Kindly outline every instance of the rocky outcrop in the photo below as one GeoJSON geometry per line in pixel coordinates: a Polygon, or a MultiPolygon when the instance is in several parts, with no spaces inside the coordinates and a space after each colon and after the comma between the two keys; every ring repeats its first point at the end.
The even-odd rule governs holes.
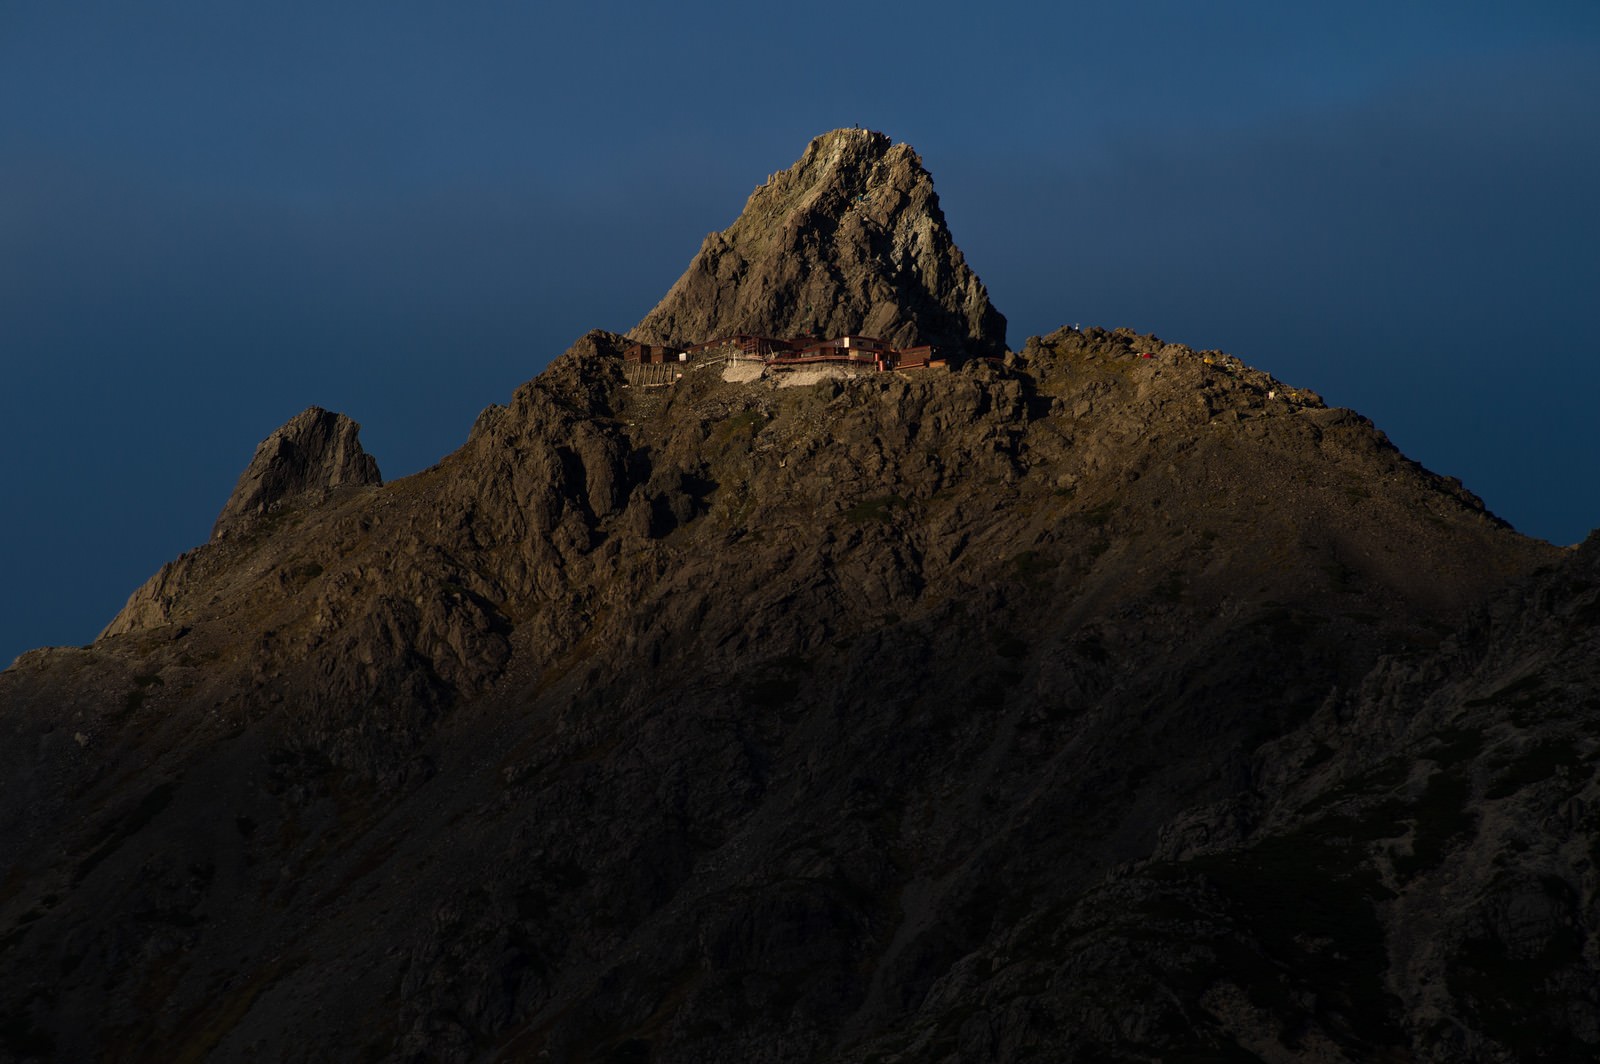
{"type": "Polygon", "coordinates": [[[637,339],[661,343],[691,343],[743,332],[787,338],[809,334],[827,338],[848,333],[875,336],[900,346],[929,343],[976,355],[1000,355],[1006,347],[1005,322],[951,237],[930,178],[913,149],[872,130],[842,129],[815,138],[795,165],[754,190],[740,217],[724,232],[710,234],[685,273],[631,334],[637,339]]]}
{"type": "Polygon", "coordinates": [[[219,549],[268,526],[265,519],[283,513],[286,507],[302,508],[324,504],[340,489],[381,486],[382,479],[375,459],[364,451],[358,439],[359,425],[347,416],[312,406],[263,439],[215,522],[210,541],[166,564],[131,594],[127,602],[101,633],[101,638],[172,624],[183,616],[190,585],[226,569],[239,557],[234,551],[219,549]]]}
{"type": "Polygon", "coordinates": [[[345,415],[311,406],[268,436],[259,446],[213,526],[212,539],[222,538],[269,512],[283,502],[344,486],[369,486],[383,483],[376,460],[364,451],[358,439],[359,425],[345,415]]]}

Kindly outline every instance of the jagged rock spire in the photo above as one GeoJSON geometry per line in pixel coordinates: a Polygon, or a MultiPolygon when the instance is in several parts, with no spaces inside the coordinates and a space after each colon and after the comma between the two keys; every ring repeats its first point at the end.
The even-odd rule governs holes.
{"type": "Polygon", "coordinates": [[[364,451],[358,439],[360,425],[345,415],[313,406],[292,418],[262,441],[215,522],[211,538],[220,538],[239,525],[269,511],[275,504],[293,497],[341,486],[381,485],[382,479],[376,460],[364,451]]]}
{"type": "Polygon", "coordinates": [[[933,343],[981,355],[1000,354],[1005,348],[1005,318],[990,304],[986,289],[966,263],[946,225],[931,178],[914,151],[878,132],[843,128],[815,138],[795,165],[754,190],[739,218],[724,232],[709,234],[687,270],[633,332],[635,339],[659,343],[692,342],[742,332],[781,336],[860,334],[876,336],[897,344],[933,343]]]}

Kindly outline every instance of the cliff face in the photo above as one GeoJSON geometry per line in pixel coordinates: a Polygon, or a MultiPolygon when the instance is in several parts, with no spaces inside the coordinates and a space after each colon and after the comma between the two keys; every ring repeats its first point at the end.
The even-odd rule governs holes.
{"type": "Polygon", "coordinates": [[[221,538],[266,515],[285,502],[343,486],[369,486],[383,483],[375,458],[365,452],[358,440],[359,425],[347,417],[312,406],[286,423],[262,442],[215,522],[212,538],[221,538]]]}
{"type": "Polygon", "coordinates": [[[635,339],[664,343],[692,343],[742,332],[776,336],[864,334],[901,346],[928,342],[975,355],[999,356],[1005,348],[1005,323],[950,235],[929,175],[914,150],[875,131],[837,130],[814,139],[798,162],[754,191],[739,218],[726,231],[710,234],[682,277],[631,334],[635,339]]]}
{"type": "Polygon", "coordinates": [[[1408,461],[1368,421],[1226,357],[1126,332],[1060,330],[997,363],[782,387],[691,364],[673,388],[628,388],[616,335],[592,333],[478,422],[465,446],[429,471],[378,487],[285,495],[266,519],[184,555],[92,648],[35,651],[0,675],[0,853],[0,1050],[14,1058],[508,1059],[697,1061],[1127,1059],[1207,1055],[1283,1059],[1571,1059],[1597,1047],[1597,576],[1593,543],[1573,556],[1516,535],[1459,486],[1408,461]]]}

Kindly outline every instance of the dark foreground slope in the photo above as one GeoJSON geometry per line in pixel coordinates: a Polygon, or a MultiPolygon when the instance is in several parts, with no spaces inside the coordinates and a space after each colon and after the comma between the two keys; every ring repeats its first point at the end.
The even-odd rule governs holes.
{"type": "Polygon", "coordinates": [[[1408,462],[1367,422],[1231,361],[1127,334],[1060,332],[1001,364],[792,387],[728,383],[710,366],[661,391],[625,388],[616,337],[594,333],[478,423],[468,444],[430,471],[382,486],[351,486],[289,499],[163,571],[92,648],[35,651],[1,675],[0,1049],[14,1058],[730,1061],[1179,1059],[1497,1059],[1595,1047],[1595,560],[1518,537],[1457,486],[1408,462]]]}

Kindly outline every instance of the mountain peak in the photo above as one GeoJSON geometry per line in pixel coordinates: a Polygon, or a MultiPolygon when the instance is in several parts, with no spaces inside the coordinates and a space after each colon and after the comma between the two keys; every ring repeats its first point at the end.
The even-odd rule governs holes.
{"type": "Polygon", "coordinates": [[[950,235],[930,177],[915,150],[876,131],[841,128],[814,138],[798,161],[754,190],[740,215],[725,231],[709,234],[687,270],[633,332],[635,339],[658,343],[690,343],[741,332],[779,336],[865,334],[902,346],[929,343],[981,355],[997,355],[1005,350],[1005,322],[950,235]]]}
{"type": "Polygon", "coordinates": [[[359,425],[347,416],[312,406],[288,421],[262,441],[215,522],[212,538],[219,538],[266,513],[288,498],[348,485],[358,486],[381,485],[382,479],[376,460],[364,451],[358,439],[359,425]]]}

